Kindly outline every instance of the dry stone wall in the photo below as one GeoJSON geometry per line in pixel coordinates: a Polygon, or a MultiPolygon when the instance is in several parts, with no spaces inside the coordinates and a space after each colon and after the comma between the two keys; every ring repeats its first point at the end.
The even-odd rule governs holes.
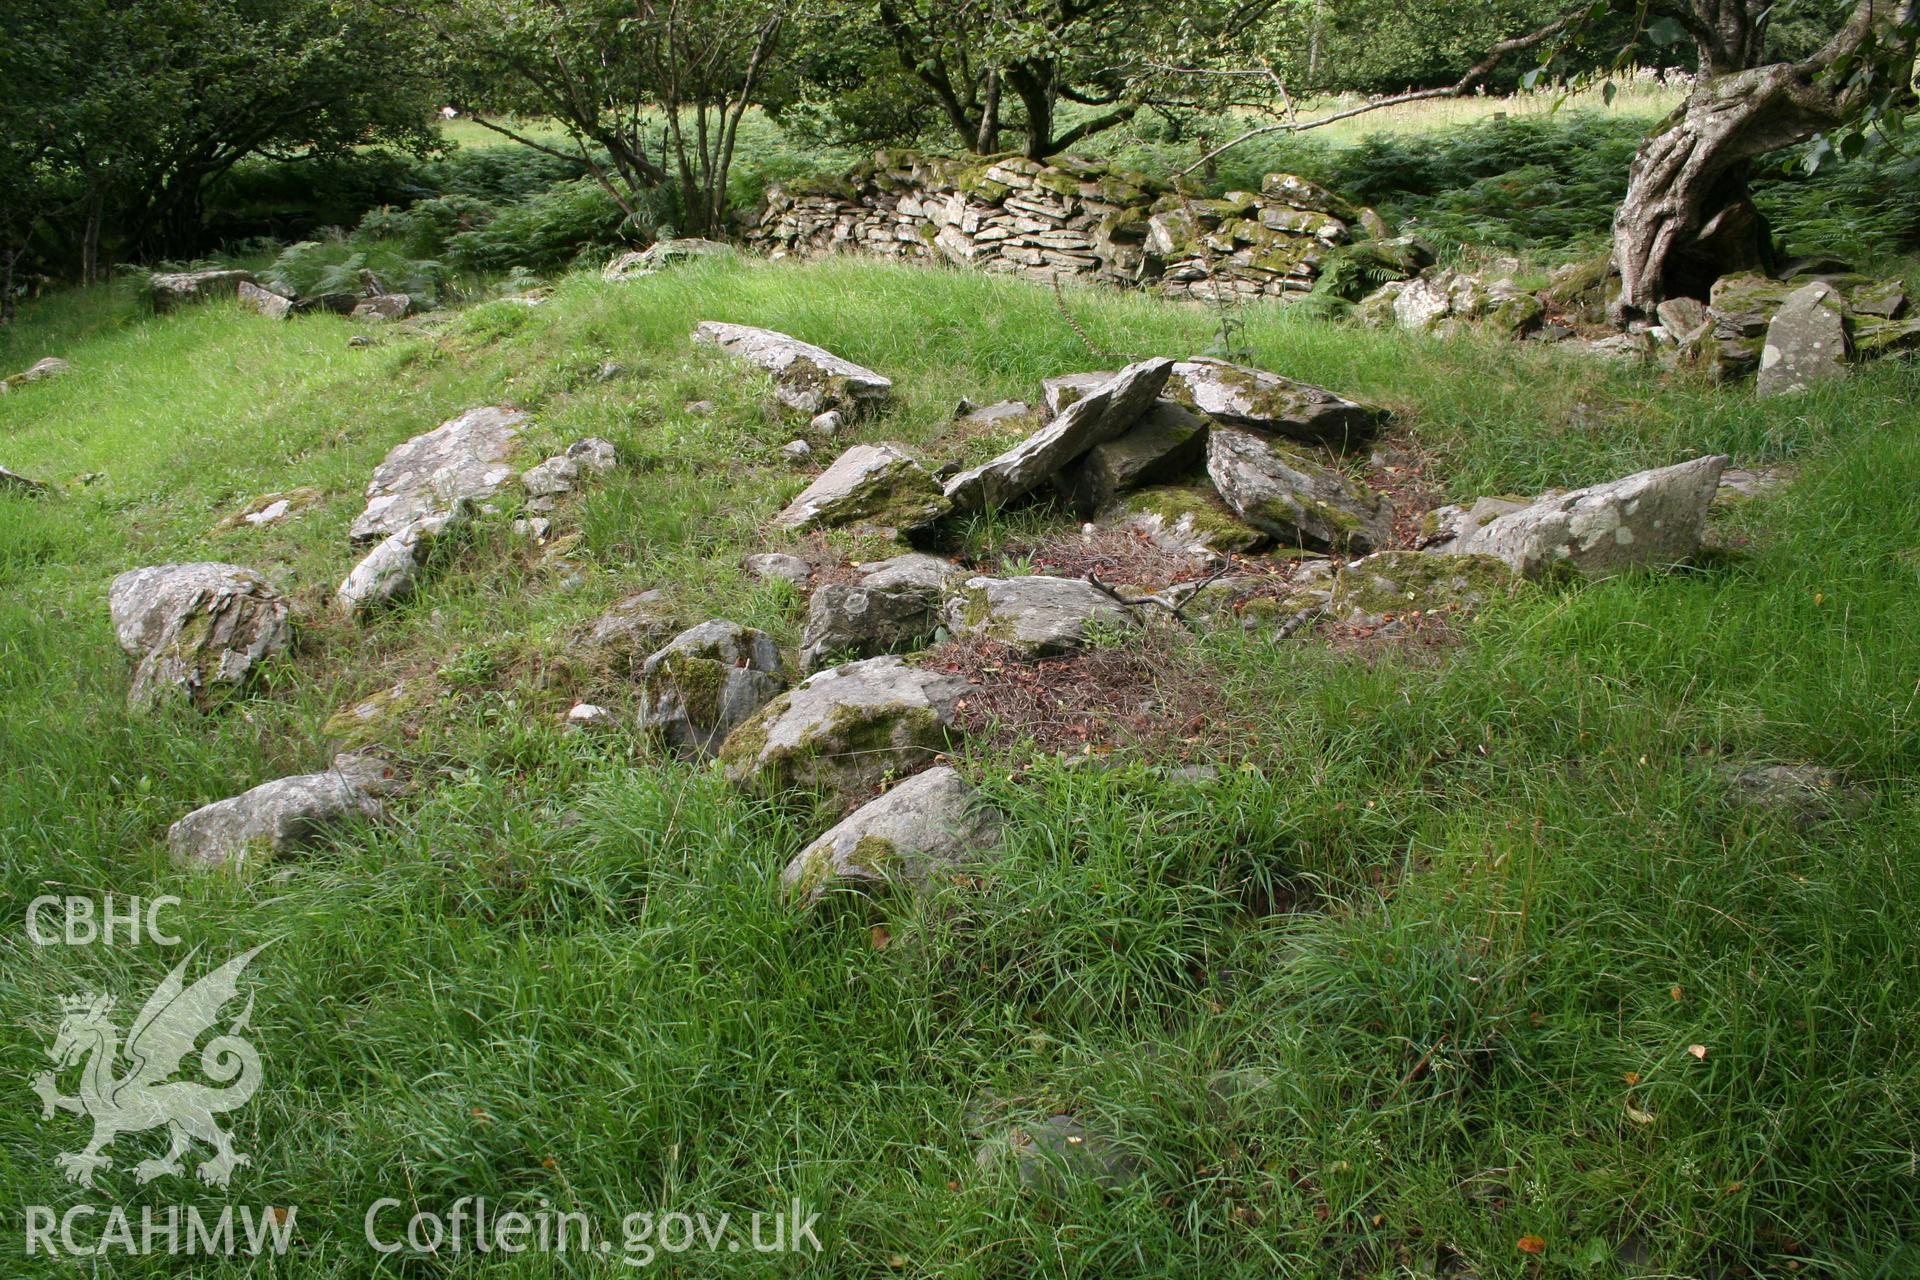
{"type": "Polygon", "coordinates": [[[1376,215],[1292,174],[1268,174],[1260,192],[1232,192],[1218,199],[1180,193],[1168,182],[1063,156],[1047,166],[1021,157],[950,159],[883,151],[849,176],[775,184],[747,240],[765,252],[814,258],[844,251],[933,260],[1040,277],[1077,276],[1148,288],[1175,297],[1278,297],[1310,290],[1332,251],[1351,240],[1385,233],[1376,215]]]}

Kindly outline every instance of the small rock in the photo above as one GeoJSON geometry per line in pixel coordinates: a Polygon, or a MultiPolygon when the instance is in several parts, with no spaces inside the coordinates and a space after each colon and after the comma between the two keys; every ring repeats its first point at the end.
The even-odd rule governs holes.
{"type": "Polygon", "coordinates": [[[564,452],[564,456],[574,462],[586,472],[603,474],[613,470],[617,463],[618,455],[615,445],[601,437],[586,437],[571,443],[564,452]]]}
{"type": "Polygon", "coordinates": [[[318,773],[286,777],[257,786],[237,796],[202,807],[173,823],[168,832],[168,845],[176,863],[206,867],[240,866],[254,851],[270,854],[313,841],[350,819],[376,820],[382,816],[380,797],[394,793],[402,787],[391,767],[374,757],[346,752],[335,757],[329,769],[318,773]]]}
{"type": "Polygon", "coordinates": [[[705,320],[698,325],[693,336],[694,342],[713,346],[762,367],[774,376],[776,397],[791,408],[811,416],[836,407],[854,418],[881,407],[891,398],[891,380],[811,344],[775,331],[705,320]]]}
{"type": "Polygon", "coordinates": [[[554,526],[549,518],[539,516],[514,519],[511,528],[515,536],[536,542],[546,541],[554,526]]]}
{"type": "Polygon", "coordinates": [[[777,526],[797,531],[858,524],[907,532],[930,525],[947,513],[950,504],[930,475],[897,445],[857,445],[847,450],[774,519],[777,526]]]}
{"type": "Polygon", "coordinates": [[[884,656],[839,666],[815,674],[776,699],[727,737],[719,753],[727,778],[737,785],[766,796],[815,788],[842,804],[862,797],[884,778],[917,770],[946,746],[958,703],[973,687],[962,678],[910,666],[898,657],[884,656]]]}
{"type": "Polygon", "coordinates": [[[824,435],[831,436],[837,433],[846,424],[846,416],[839,410],[833,409],[815,415],[809,422],[809,429],[824,435]]]}
{"type": "Polygon", "coordinates": [[[894,881],[924,886],[942,867],[981,857],[999,843],[999,816],[980,805],[959,773],[949,766],[937,766],[900,783],[851,814],[796,855],[782,873],[782,886],[804,905],[814,904],[838,883],[894,881]]]}
{"type": "Polygon", "coordinates": [[[1122,494],[1095,515],[1096,526],[1127,528],[1145,535],[1156,547],[1174,554],[1205,557],[1258,550],[1270,541],[1269,534],[1240,520],[1209,485],[1171,485],[1150,487],[1122,494]]]}
{"type": "Polygon", "coordinates": [[[612,282],[626,281],[652,275],[668,267],[699,259],[723,260],[735,257],[737,252],[729,245],[695,237],[661,239],[644,250],[617,255],[603,270],[603,279],[612,282]]]}
{"type": "Polygon", "coordinates": [[[50,379],[64,375],[72,369],[70,363],[64,359],[56,357],[44,357],[27,369],[5,379],[3,385],[12,388],[50,379]]]}
{"type": "Polygon", "coordinates": [[[1074,403],[1112,380],[1116,375],[1115,371],[1095,371],[1060,375],[1044,379],[1042,383],[1043,400],[1049,417],[1057,416],[1074,403]]]}
{"type": "Polygon", "coordinates": [[[804,670],[814,670],[834,656],[868,657],[919,648],[939,626],[940,592],[938,585],[907,581],[889,585],[831,583],[814,591],[801,637],[801,663],[804,670]]]}
{"type": "Polygon", "coordinates": [[[214,562],[192,562],[135,569],[116,576],[109,590],[109,604],[117,641],[137,661],[128,701],[138,708],[174,691],[185,693],[195,705],[206,706],[218,691],[244,687],[260,665],[290,650],[293,634],[287,602],[257,572],[240,566],[214,562]]]}
{"type": "Polygon", "coordinates": [[[37,494],[47,492],[49,487],[43,483],[21,475],[0,465],[0,493],[18,493],[37,494]]]}
{"type": "Polygon", "coordinates": [[[780,447],[780,453],[787,460],[793,462],[801,462],[811,457],[813,451],[811,446],[806,440],[797,438],[780,447]]]}
{"type": "Polygon", "coordinates": [[[1755,498],[1767,495],[1785,486],[1793,477],[1793,469],[1783,466],[1753,468],[1724,468],[1719,479],[1716,501],[1755,498]]]}
{"type": "Polygon", "coordinates": [[[689,416],[700,417],[711,416],[715,411],[716,407],[714,402],[710,400],[697,400],[685,403],[684,410],[689,416]]]}
{"type": "Polygon", "coordinates": [[[367,348],[374,345],[374,340],[369,336],[362,334],[357,334],[348,338],[346,345],[351,349],[367,348]]]}
{"type": "Polygon", "coordinates": [[[1125,434],[1095,446],[1078,462],[1060,474],[1057,482],[1071,509],[1083,516],[1092,515],[1110,502],[1117,492],[1175,477],[1192,468],[1204,455],[1207,426],[1205,419],[1177,403],[1161,399],[1125,434]]]}
{"type": "Polygon", "coordinates": [[[1298,450],[1249,431],[1215,425],[1208,438],[1207,472],[1227,506],[1246,523],[1284,540],[1361,553],[1384,546],[1391,539],[1393,514],[1389,500],[1339,471],[1323,466],[1298,450]]]}
{"type": "Polygon", "coordinates": [[[402,292],[370,296],[356,304],[350,313],[350,318],[358,320],[392,321],[404,318],[412,308],[412,298],[402,292]]]}
{"type": "Polygon", "coordinates": [[[236,292],[239,302],[269,319],[284,320],[290,317],[294,308],[294,300],[250,281],[243,281],[238,284],[236,292]]]}
{"type": "Polygon", "coordinates": [[[803,591],[811,580],[812,566],[805,560],[798,556],[786,553],[757,553],[744,558],[742,565],[748,574],[758,580],[776,579],[788,582],[803,591]]]}
{"type": "Polygon", "coordinates": [[[626,667],[652,653],[683,629],[662,590],[652,589],[624,597],[595,620],[577,646],[617,665],[626,667]]]}
{"type": "Polygon", "coordinates": [[[527,494],[533,498],[552,498],[572,492],[580,477],[581,467],[575,460],[564,455],[556,455],[521,473],[520,481],[527,494]]]}
{"type": "Polygon", "coordinates": [[[908,552],[881,560],[867,562],[858,566],[861,586],[877,589],[895,589],[909,585],[937,589],[963,571],[956,562],[940,556],[917,552],[908,552]]]}
{"type": "Polygon", "coordinates": [[[617,723],[617,718],[613,712],[607,708],[594,704],[582,702],[573,705],[567,713],[566,718],[570,724],[595,727],[608,727],[617,723]]]}
{"type": "Polygon", "coordinates": [[[1039,575],[1001,579],[973,576],[946,603],[947,625],[954,635],[979,635],[1011,646],[1024,657],[1035,658],[1078,651],[1088,644],[1090,624],[1099,621],[1118,628],[1133,624],[1131,613],[1114,599],[1085,581],[1039,575]]]}
{"type": "Polygon", "coordinates": [[[1833,818],[1854,819],[1864,815],[1871,805],[1871,795],[1865,789],[1849,785],[1840,770],[1812,764],[1731,765],[1722,766],[1721,773],[1731,802],[1757,812],[1781,815],[1804,829],[1833,818]]]}
{"type": "Polygon", "coordinates": [[[676,753],[691,757],[710,756],[729,733],[778,694],[782,687],[778,649],[766,633],[723,620],[712,620],[687,630],[645,660],[642,670],[638,721],[641,728],[659,735],[676,753]]]}
{"type": "Polygon", "coordinates": [[[222,519],[217,527],[223,529],[245,527],[263,527],[281,522],[319,503],[323,496],[319,490],[311,487],[302,487],[291,490],[267,494],[255,499],[241,510],[222,519]]]}
{"type": "Polygon", "coordinates": [[[1065,1195],[1075,1184],[1088,1183],[1113,1191],[1136,1180],[1143,1171],[1139,1161],[1113,1135],[1093,1130],[1071,1115],[1060,1114],[1031,1125],[1018,1127],[983,1145],[976,1154],[976,1165],[988,1175],[1011,1165],[1019,1184],[1030,1189],[1065,1195]]]}
{"type": "Polygon", "coordinates": [[[1657,305],[1656,312],[1662,326],[1680,346],[1687,346],[1708,332],[1714,320],[1705,303],[1693,298],[1679,297],[1665,300],[1657,305]]]}
{"type": "Polygon", "coordinates": [[[375,609],[394,604],[412,595],[425,579],[434,548],[440,540],[470,522],[471,507],[463,501],[456,503],[453,509],[422,516],[376,545],[354,568],[336,590],[336,606],[349,617],[358,618],[375,609]]]}

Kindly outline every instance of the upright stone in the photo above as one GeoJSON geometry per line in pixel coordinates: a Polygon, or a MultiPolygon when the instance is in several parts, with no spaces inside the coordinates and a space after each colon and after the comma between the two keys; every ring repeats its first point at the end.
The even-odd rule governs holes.
{"type": "Polygon", "coordinates": [[[1756,382],[1756,394],[1768,396],[1804,391],[1816,382],[1836,380],[1846,376],[1848,356],[1844,302],[1828,283],[1814,281],[1790,293],[1768,326],[1756,382]]]}
{"type": "Polygon", "coordinates": [[[1245,522],[1280,539],[1361,554],[1382,547],[1391,539],[1393,512],[1387,499],[1354,479],[1262,434],[1217,425],[1209,435],[1207,468],[1210,478],[1229,507],[1245,522]]]}

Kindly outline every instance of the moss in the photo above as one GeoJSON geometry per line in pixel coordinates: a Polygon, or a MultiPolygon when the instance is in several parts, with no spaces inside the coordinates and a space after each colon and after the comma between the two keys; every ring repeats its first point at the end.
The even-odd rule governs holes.
{"type": "Polygon", "coordinates": [[[682,713],[693,726],[709,729],[719,722],[724,694],[732,667],[716,658],[675,652],[666,656],[644,682],[644,691],[655,706],[672,699],[677,699],[682,713]]]}
{"type": "Polygon", "coordinates": [[[1494,332],[1507,336],[1520,337],[1540,324],[1546,313],[1545,306],[1533,294],[1519,294],[1495,300],[1481,318],[1481,323],[1494,332]]]}
{"type": "Polygon", "coordinates": [[[935,241],[939,233],[939,229],[932,222],[924,222],[918,225],[916,231],[922,241],[931,244],[935,241]]]}
{"type": "Polygon", "coordinates": [[[870,474],[846,498],[822,507],[815,523],[834,525],[864,524],[904,530],[923,527],[943,517],[951,508],[951,503],[932,476],[911,459],[900,458],[870,474]]]}
{"type": "Polygon", "coordinates": [[[781,192],[790,197],[821,197],[852,201],[858,199],[859,189],[852,177],[842,174],[820,174],[791,179],[780,184],[781,192]]]}
{"type": "Polygon", "coordinates": [[[1046,167],[1031,175],[1035,185],[1045,191],[1073,200],[1079,199],[1081,192],[1082,182],[1079,177],[1054,167],[1046,167]]]}
{"type": "Polygon", "coordinates": [[[1124,497],[1125,509],[1132,513],[1157,516],[1169,530],[1177,530],[1216,550],[1229,552],[1255,549],[1266,541],[1266,535],[1239,520],[1209,489],[1169,485],[1139,489],[1124,497]]]}
{"type": "Polygon", "coordinates": [[[1342,574],[1335,586],[1334,603],[1337,613],[1375,615],[1411,611],[1429,612],[1470,607],[1510,593],[1517,587],[1516,575],[1501,559],[1482,555],[1443,555],[1399,550],[1374,556],[1342,574]]]}

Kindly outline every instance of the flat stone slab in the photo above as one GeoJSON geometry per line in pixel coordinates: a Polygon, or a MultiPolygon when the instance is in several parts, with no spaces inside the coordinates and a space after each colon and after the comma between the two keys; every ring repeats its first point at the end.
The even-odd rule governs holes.
{"type": "Polygon", "coordinates": [[[810,415],[837,408],[852,418],[881,407],[891,398],[892,380],[819,347],[776,331],[714,321],[701,321],[693,333],[694,342],[715,347],[767,370],[774,378],[777,398],[791,409],[810,415]]]}
{"type": "Polygon", "coordinates": [[[906,532],[928,526],[946,514],[952,506],[931,474],[897,445],[883,444],[857,445],[847,450],[774,518],[775,526],[796,531],[852,525],[863,525],[906,532]]]}
{"type": "Polygon", "coordinates": [[[218,692],[236,690],[248,682],[262,663],[289,650],[294,636],[286,600],[255,571],[241,566],[216,562],[192,562],[133,569],[114,578],[109,590],[109,606],[117,641],[137,661],[128,700],[135,706],[148,705],[167,693],[182,692],[197,705],[205,705],[218,692]]]}
{"type": "Polygon", "coordinates": [[[166,312],[183,305],[204,302],[216,298],[234,296],[241,283],[258,284],[253,272],[239,269],[211,269],[198,271],[153,274],[149,278],[149,293],[156,311],[166,312]]]}
{"type": "Polygon", "coordinates": [[[376,758],[352,753],[337,755],[329,770],[277,779],[230,798],[199,808],[171,825],[167,843],[176,863],[207,868],[238,866],[255,854],[270,855],[313,840],[351,820],[378,820],[384,812],[379,798],[401,788],[392,769],[376,758]]]}
{"type": "Polygon", "coordinates": [[[1240,519],[1208,484],[1152,486],[1121,494],[1096,514],[1095,523],[1103,527],[1120,527],[1143,534],[1160,550],[1187,556],[1209,556],[1255,551],[1268,544],[1272,536],[1240,519]]]}
{"type": "Polygon", "coordinates": [[[959,700],[973,687],[963,678],[913,667],[899,657],[883,656],[839,666],[817,673],[774,700],[730,735],[720,749],[720,761],[730,782],[765,796],[800,790],[818,790],[837,803],[859,799],[887,776],[920,768],[946,747],[959,700]]]}
{"type": "Polygon", "coordinates": [[[945,493],[957,512],[970,512],[1005,504],[1031,491],[1055,473],[1096,446],[1125,433],[1153,406],[1175,363],[1162,357],[1134,363],[1066,408],[1043,428],[1025,441],[983,465],[961,473],[947,483],[945,493]]]}
{"type": "Polygon", "coordinates": [[[1391,539],[1393,512],[1388,500],[1365,485],[1274,438],[1243,429],[1216,425],[1208,437],[1207,473],[1226,504],[1243,521],[1282,540],[1355,553],[1365,553],[1383,546],[1391,539]]]}
{"type": "Polygon", "coordinates": [[[366,490],[367,506],[349,529],[354,542],[371,542],[391,536],[421,517],[450,509],[458,500],[485,501],[516,477],[516,469],[507,462],[518,446],[527,414],[500,406],[487,406],[469,411],[395,447],[374,472],[366,490]]]}
{"type": "Polygon", "coordinates": [[[1220,423],[1249,427],[1311,445],[1353,450],[1370,442],[1385,428],[1391,415],[1385,408],[1349,399],[1324,388],[1288,379],[1271,372],[1198,356],[1175,365],[1165,393],[1168,398],[1180,402],[1220,423]]]}
{"type": "Polygon", "coordinates": [[[1536,578],[1561,564],[1589,578],[1605,577],[1637,566],[1664,566],[1685,562],[1698,552],[1726,456],[1718,455],[1638,473],[1621,479],[1551,497],[1490,521],[1455,546],[1461,552],[1496,556],[1525,577],[1536,578]]]}
{"type": "Polygon", "coordinates": [[[839,885],[894,881],[923,886],[944,866],[977,859],[999,843],[1002,825],[997,814],[980,804],[957,770],[938,765],[895,785],[883,795],[856,810],[797,854],[783,871],[782,886],[803,905],[811,905],[839,885]]]}
{"type": "Polygon", "coordinates": [[[1105,593],[1082,580],[1036,575],[1008,578],[970,577],[946,603],[945,610],[949,631],[958,636],[981,636],[1009,645],[1027,658],[1059,655],[1083,649],[1089,641],[1091,626],[1097,622],[1118,628],[1135,622],[1129,610],[1105,593]]]}

